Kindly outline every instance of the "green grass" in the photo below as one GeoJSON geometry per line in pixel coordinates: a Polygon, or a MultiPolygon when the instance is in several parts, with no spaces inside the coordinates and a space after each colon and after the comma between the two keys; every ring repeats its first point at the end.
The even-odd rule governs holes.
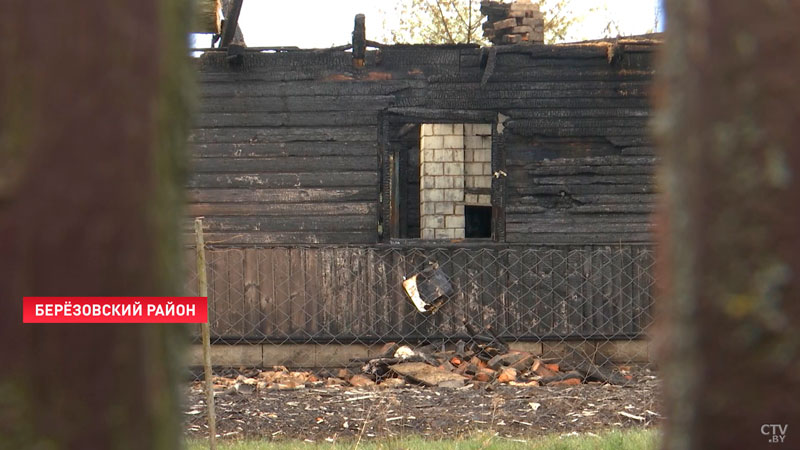
{"type": "MultiPolygon", "coordinates": [[[[505,438],[498,435],[486,434],[479,434],[461,440],[427,440],[421,437],[409,437],[394,439],[374,439],[358,441],[357,449],[368,450],[443,450],[447,449],[470,450],[486,449],[507,450],[653,450],[658,447],[659,435],[657,430],[631,430],[623,431],[599,432],[597,436],[582,434],[578,436],[567,436],[551,435],[529,438],[505,438]]],[[[333,443],[312,443],[294,440],[279,441],[229,440],[218,441],[218,450],[286,450],[295,449],[318,450],[324,449],[347,450],[356,448],[356,440],[340,441],[333,443]]],[[[202,450],[208,448],[207,443],[201,440],[190,440],[188,446],[189,450],[202,450]]]]}

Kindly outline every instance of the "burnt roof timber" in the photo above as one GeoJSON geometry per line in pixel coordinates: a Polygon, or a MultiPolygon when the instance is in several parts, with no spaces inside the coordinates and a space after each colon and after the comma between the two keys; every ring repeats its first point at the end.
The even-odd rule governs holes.
{"type": "Polygon", "coordinates": [[[238,20],[243,2],[243,0],[234,0],[230,8],[225,15],[225,24],[222,31],[220,47],[223,48],[227,48],[231,43],[235,35],[238,24],[238,20]]]}

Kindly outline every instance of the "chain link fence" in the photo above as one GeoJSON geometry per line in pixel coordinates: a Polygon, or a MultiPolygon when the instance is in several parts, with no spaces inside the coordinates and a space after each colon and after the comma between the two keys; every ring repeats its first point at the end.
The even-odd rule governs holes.
{"type": "MultiPolygon", "coordinates": [[[[489,333],[515,347],[542,354],[555,353],[566,346],[579,346],[599,363],[611,360],[619,364],[648,363],[646,332],[653,318],[654,249],[645,245],[593,246],[468,245],[463,243],[434,246],[287,246],[260,248],[206,248],[211,345],[237,346],[239,355],[243,347],[261,347],[261,363],[265,366],[282,363],[305,367],[345,363],[347,359],[369,355],[370,349],[387,342],[446,345],[474,339],[474,332],[489,333]],[[437,267],[439,283],[444,283],[446,293],[435,312],[420,312],[408,295],[402,283],[416,274],[429,272],[437,267]],[[270,356],[283,347],[291,356],[270,356]],[[340,355],[337,359],[319,357],[320,353],[340,355]],[[316,346],[309,356],[309,344],[316,346]]],[[[197,294],[194,247],[187,250],[187,295],[197,294]]],[[[215,365],[236,364],[257,366],[259,355],[232,363],[229,358],[216,358],[215,365]]]]}

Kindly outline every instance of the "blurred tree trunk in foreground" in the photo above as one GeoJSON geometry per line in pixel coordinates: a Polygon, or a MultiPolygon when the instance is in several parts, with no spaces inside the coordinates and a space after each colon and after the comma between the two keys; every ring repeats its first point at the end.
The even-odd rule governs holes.
{"type": "Polygon", "coordinates": [[[667,0],[667,33],[658,99],[661,108],[656,127],[664,150],[665,168],[661,174],[666,206],[660,217],[663,264],[658,275],[664,289],[661,297],[665,359],[664,371],[668,419],[665,448],[682,449],[766,448],[774,430],[762,425],[789,424],[783,447],[796,449],[800,440],[800,193],[800,29],[800,0],[667,0]]]}
{"type": "Polygon", "coordinates": [[[178,228],[183,153],[190,71],[186,46],[189,12],[186,0],[77,1],[4,2],[5,23],[0,29],[0,340],[4,348],[0,372],[0,448],[29,449],[180,449],[177,379],[182,327],[143,325],[21,325],[22,296],[93,296],[176,295],[180,281],[178,228]]]}

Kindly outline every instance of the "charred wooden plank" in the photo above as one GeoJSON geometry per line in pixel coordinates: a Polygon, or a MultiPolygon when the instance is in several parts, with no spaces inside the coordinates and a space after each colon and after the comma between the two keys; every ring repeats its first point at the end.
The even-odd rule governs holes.
{"type": "Polygon", "coordinates": [[[326,96],[319,96],[297,96],[293,97],[279,96],[274,97],[270,96],[215,97],[206,99],[200,106],[200,113],[283,113],[287,112],[298,113],[327,112],[336,112],[354,110],[377,111],[392,105],[396,97],[387,95],[350,95],[338,96],[334,95],[326,96]]]}
{"type": "Polygon", "coordinates": [[[341,172],[325,173],[315,172],[273,173],[256,172],[250,173],[196,173],[192,175],[187,183],[187,187],[192,188],[313,188],[321,187],[330,188],[342,187],[373,186],[377,183],[377,174],[373,171],[343,171],[341,172]]]}
{"type": "Polygon", "coordinates": [[[338,202],[373,201],[377,193],[374,187],[358,187],[354,188],[322,189],[316,188],[302,189],[188,189],[188,198],[192,201],[198,202],[215,203],[225,202],[236,203],[261,202],[290,203],[338,202]]]}
{"type": "Polygon", "coordinates": [[[507,224],[507,234],[516,234],[525,233],[529,234],[540,233],[561,233],[565,235],[569,233],[588,233],[599,234],[603,233],[614,234],[624,236],[628,233],[648,233],[654,229],[653,225],[648,221],[637,223],[622,222],[618,223],[597,223],[589,222],[585,224],[569,224],[555,225],[547,221],[539,223],[521,222],[520,223],[512,222],[507,224]]]}
{"type": "Polygon", "coordinates": [[[302,81],[271,82],[259,79],[253,79],[241,78],[242,74],[234,72],[228,73],[229,78],[220,80],[204,80],[205,75],[202,71],[198,76],[200,84],[199,93],[203,102],[215,97],[271,97],[275,99],[284,99],[300,97],[385,96],[398,93],[404,90],[412,88],[424,88],[428,85],[424,81],[404,80],[384,80],[379,83],[362,81],[356,79],[343,81],[329,82],[321,82],[316,80],[302,81]]]}
{"type": "MultiPolygon", "coordinates": [[[[371,244],[376,242],[375,232],[369,231],[340,231],[292,232],[223,232],[208,233],[206,241],[209,245],[224,246],[258,245],[275,244],[306,244],[310,243],[319,244],[371,244]]],[[[191,235],[187,234],[185,239],[189,239],[191,235]]]]}
{"type": "MultiPolygon", "coordinates": [[[[274,231],[279,232],[296,231],[303,232],[326,231],[343,231],[372,230],[374,226],[374,217],[358,215],[346,216],[338,215],[336,216],[307,216],[289,217],[227,216],[210,216],[206,218],[204,224],[208,233],[254,231],[265,232],[274,231]]],[[[187,220],[185,227],[187,233],[191,227],[187,220]]]]}
{"type": "Polygon", "coordinates": [[[192,158],[239,157],[251,158],[264,157],[293,157],[360,156],[372,156],[376,154],[377,144],[373,142],[359,141],[315,141],[301,142],[251,143],[247,142],[235,143],[197,143],[190,146],[192,158]]]}
{"type": "Polygon", "coordinates": [[[247,336],[257,336],[261,335],[263,317],[261,313],[260,300],[261,295],[259,281],[259,250],[252,248],[244,249],[244,273],[243,286],[244,290],[242,315],[243,321],[246,325],[243,331],[247,336]]]}
{"type": "Polygon", "coordinates": [[[363,141],[375,141],[378,132],[374,126],[352,126],[350,127],[291,127],[277,128],[249,127],[227,127],[211,129],[205,128],[193,130],[189,137],[189,143],[254,143],[287,142],[363,141]]]}
{"type": "Polygon", "coordinates": [[[273,263],[273,255],[274,251],[271,249],[258,249],[259,261],[259,309],[260,315],[263,319],[258,334],[265,336],[272,336],[277,327],[275,320],[278,310],[275,287],[275,266],[273,263]]]}
{"type": "Polygon", "coordinates": [[[567,233],[559,232],[542,232],[532,235],[527,232],[509,232],[507,242],[512,243],[522,243],[546,245],[551,244],[614,244],[619,245],[620,242],[633,243],[654,243],[654,236],[652,232],[636,232],[626,231],[624,232],[608,232],[604,233],[584,232],[571,232],[567,233]]]}
{"type": "Polygon", "coordinates": [[[199,128],[251,127],[317,127],[377,125],[377,116],[374,111],[358,110],[360,111],[341,111],[285,112],[202,112],[194,119],[194,127],[199,128]]]}
{"type": "Polygon", "coordinates": [[[585,258],[585,256],[580,249],[571,249],[567,255],[567,276],[566,280],[567,294],[565,301],[567,305],[567,314],[568,332],[576,334],[581,332],[585,322],[590,317],[583,315],[583,307],[587,300],[583,295],[583,286],[585,282],[582,272],[581,260],[585,258]]]}

